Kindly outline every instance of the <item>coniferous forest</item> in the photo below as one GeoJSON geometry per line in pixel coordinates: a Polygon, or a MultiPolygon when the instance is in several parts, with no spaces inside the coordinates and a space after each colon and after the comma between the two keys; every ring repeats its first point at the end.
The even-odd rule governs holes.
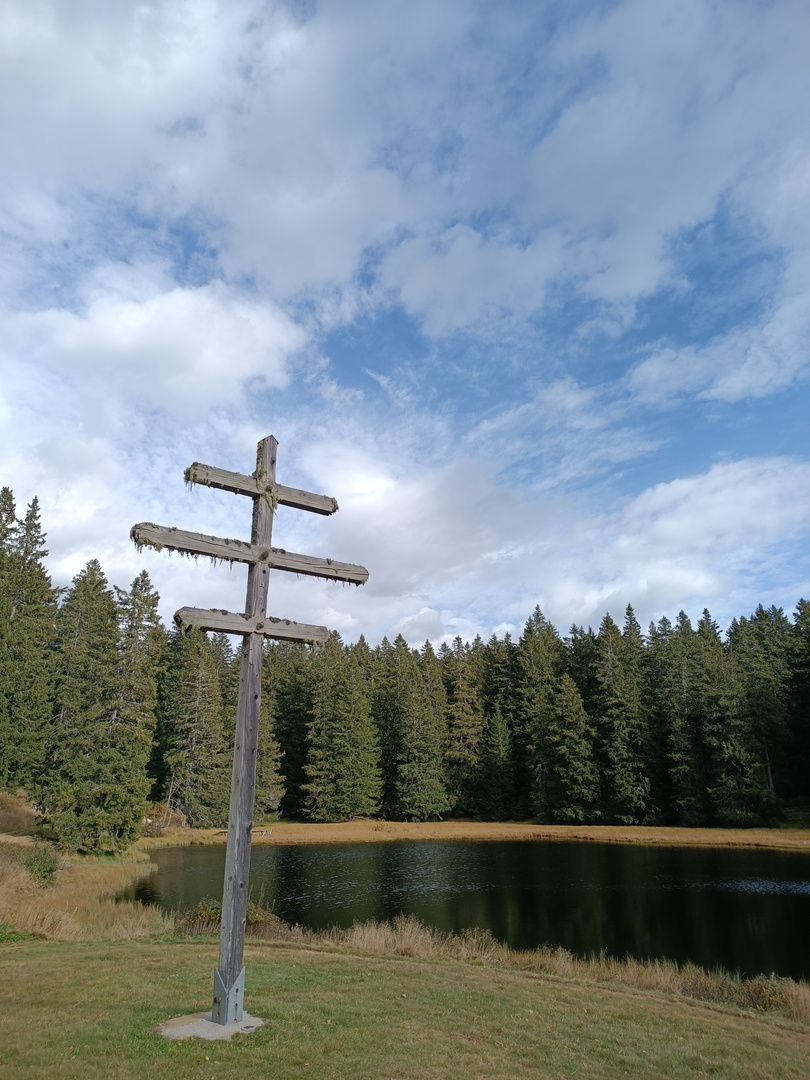
{"type": "MultiPolygon", "coordinates": [[[[560,634],[536,607],[516,642],[510,636],[411,649],[401,636],[371,648],[364,639],[346,647],[336,634],[321,648],[271,642],[266,647],[256,798],[256,820],[281,816],[333,822],[363,816],[418,820],[449,816],[568,823],[751,826],[777,822],[783,802],[810,796],[810,602],[800,599],[791,618],[774,606],[734,620],[724,636],[706,610],[695,627],[684,613],[642,629],[628,604],[622,626],[606,614],[597,630],[575,626],[560,634]]],[[[0,788],[26,790],[63,846],[82,851],[120,850],[138,835],[149,806],[163,803],[193,826],[222,826],[227,814],[240,656],[227,636],[167,631],[158,615],[158,595],[144,570],[126,590],[110,586],[98,561],[92,559],[65,591],[54,590],[44,564],[47,553],[36,498],[19,517],[11,490],[0,491],[0,788]]]]}

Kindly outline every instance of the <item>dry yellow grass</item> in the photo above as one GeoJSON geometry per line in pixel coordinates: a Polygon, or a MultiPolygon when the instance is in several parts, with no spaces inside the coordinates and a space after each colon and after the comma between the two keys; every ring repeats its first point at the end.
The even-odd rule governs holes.
{"type": "Polygon", "coordinates": [[[630,987],[662,995],[714,1003],[760,1012],[778,1011],[803,1024],[810,1025],[810,985],[787,979],[763,976],[742,980],[719,970],[709,971],[692,964],[681,965],[667,960],[641,961],[630,958],[619,960],[602,955],[580,960],[565,949],[544,946],[532,951],[516,951],[496,941],[488,931],[473,930],[457,935],[436,930],[412,916],[400,915],[389,923],[372,921],[320,935],[322,941],[368,955],[394,955],[428,959],[448,959],[492,964],[499,967],[514,968],[556,978],[577,980],[592,984],[630,987]]]}
{"type": "Polygon", "coordinates": [[[22,932],[73,941],[147,937],[171,932],[172,921],[157,909],[130,903],[116,903],[115,898],[125,887],[149,872],[147,856],[137,853],[117,861],[63,856],[53,884],[40,884],[28,873],[5,845],[0,844],[0,921],[22,932]]]}
{"type": "MultiPolygon", "coordinates": [[[[418,960],[471,962],[495,968],[517,970],[542,977],[594,986],[647,992],[663,998],[697,1001],[757,1014],[774,1013],[810,1027],[810,986],[789,979],[764,975],[743,979],[720,970],[709,971],[692,964],[681,965],[667,960],[644,961],[596,956],[581,960],[562,948],[543,946],[531,951],[515,951],[497,941],[488,930],[472,929],[456,935],[428,926],[412,915],[399,915],[390,922],[371,921],[320,932],[286,924],[268,911],[257,910],[247,924],[247,940],[289,944],[315,951],[326,949],[382,957],[406,957],[418,960]]],[[[178,934],[194,937],[219,935],[219,920],[210,909],[212,905],[204,903],[192,915],[178,916],[176,927],[178,934]]]]}
{"type": "MultiPolygon", "coordinates": [[[[256,827],[253,833],[253,844],[285,844],[383,842],[402,840],[572,840],[602,843],[711,847],[750,847],[810,851],[810,830],[794,829],[698,829],[634,826],[561,826],[524,823],[496,823],[456,820],[437,822],[394,822],[363,819],[340,823],[324,823],[279,822],[256,827]]],[[[207,829],[175,829],[165,831],[161,837],[142,838],[136,846],[141,850],[176,844],[224,844],[227,839],[225,830],[207,829]]]]}
{"type": "MultiPolygon", "coordinates": [[[[615,960],[604,956],[581,960],[562,949],[540,948],[530,952],[514,951],[496,941],[489,932],[474,930],[456,936],[433,929],[411,916],[400,916],[390,923],[368,922],[319,934],[289,926],[272,917],[249,928],[248,935],[312,949],[440,961],[445,960],[473,962],[503,969],[515,969],[551,978],[641,990],[672,998],[685,998],[762,1012],[775,1012],[810,1026],[810,988],[806,984],[763,976],[742,981],[724,973],[663,961],[615,960]]],[[[0,845],[0,923],[54,940],[84,941],[165,937],[175,934],[175,920],[157,909],[113,899],[128,885],[150,871],[145,852],[114,860],[63,857],[53,885],[37,883],[9,845],[0,845]]],[[[192,933],[218,934],[218,922],[212,920],[194,927],[192,933]]]]}

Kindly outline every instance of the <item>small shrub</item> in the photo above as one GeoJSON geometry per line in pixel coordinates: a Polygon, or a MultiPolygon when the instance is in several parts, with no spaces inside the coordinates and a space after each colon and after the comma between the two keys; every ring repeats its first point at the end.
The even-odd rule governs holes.
{"type": "Polygon", "coordinates": [[[29,939],[31,935],[19,932],[0,922],[0,944],[22,941],[29,939]]]}
{"type": "MultiPolygon", "coordinates": [[[[212,898],[203,898],[193,909],[175,914],[175,933],[186,936],[215,936],[220,932],[222,903],[212,898]]],[[[296,927],[291,927],[284,923],[261,898],[258,902],[248,901],[246,913],[246,936],[288,940],[299,939],[302,932],[296,927]]]]}
{"type": "Polygon", "coordinates": [[[46,844],[37,844],[32,847],[20,849],[20,860],[24,866],[39,883],[46,884],[51,884],[55,873],[59,866],[59,857],[52,847],[46,844]]]}

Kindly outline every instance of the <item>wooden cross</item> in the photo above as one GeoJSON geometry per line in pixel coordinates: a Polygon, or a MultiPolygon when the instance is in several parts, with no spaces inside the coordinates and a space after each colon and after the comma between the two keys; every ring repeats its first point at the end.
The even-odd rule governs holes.
{"type": "Polygon", "coordinates": [[[365,584],[369,572],[362,566],[291,553],[271,546],[273,517],[278,504],[327,515],[339,509],[335,499],[276,484],[277,440],[271,435],[258,443],[256,472],[249,476],[194,462],[185,472],[185,480],[253,498],[252,535],[249,543],[145,523],[133,526],[131,536],[138,548],[148,546],[249,565],[245,613],[241,614],[215,609],[181,608],[173,617],[179,626],[243,635],[223,893],[219,961],[214,977],[212,1020],[225,1025],[242,1021],[244,978],[243,955],[250,860],[261,689],[261,666],[264,637],[301,642],[326,642],[330,633],[326,627],[302,624],[266,615],[270,569],[280,569],[357,584],[365,584]]]}

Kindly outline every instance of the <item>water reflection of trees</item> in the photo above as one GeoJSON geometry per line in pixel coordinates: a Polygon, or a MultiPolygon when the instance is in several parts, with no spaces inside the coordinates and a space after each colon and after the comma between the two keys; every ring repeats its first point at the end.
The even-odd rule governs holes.
{"type": "MultiPolygon", "coordinates": [[[[807,859],[775,852],[704,850],[555,842],[432,842],[256,847],[252,863],[251,889],[254,899],[261,893],[281,918],[318,929],[372,919],[389,920],[401,913],[412,913],[433,926],[458,933],[469,927],[489,928],[496,938],[516,948],[532,949],[539,944],[562,946],[581,956],[603,951],[613,956],[664,957],[747,972],[772,971],[806,978],[810,971],[810,946],[804,933],[810,913],[810,895],[794,890],[780,895],[777,882],[807,879],[807,859]],[[758,877],[776,882],[770,892],[746,893],[738,883],[758,877]]],[[[137,898],[172,908],[193,907],[202,896],[221,896],[224,849],[192,847],[158,850],[153,856],[160,869],[136,889],[137,898]]]]}

